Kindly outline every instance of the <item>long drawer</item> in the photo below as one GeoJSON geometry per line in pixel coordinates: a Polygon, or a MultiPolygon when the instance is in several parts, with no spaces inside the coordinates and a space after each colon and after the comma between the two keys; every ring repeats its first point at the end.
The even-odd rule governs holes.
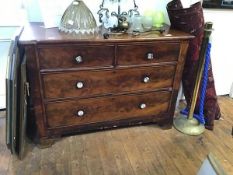
{"type": "Polygon", "coordinates": [[[90,46],[76,45],[71,45],[67,46],[61,45],[57,45],[59,46],[53,46],[39,47],[38,50],[39,59],[40,65],[40,69],[60,69],[75,68],[96,67],[110,67],[113,65],[114,61],[114,46],[112,45],[95,46],[89,45],[90,46]]]}
{"type": "Polygon", "coordinates": [[[130,92],[142,90],[145,91],[153,90],[161,88],[168,88],[172,87],[176,66],[177,65],[166,65],[168,66],[157,67],[159,66],[151,67],[145,67],[125,69],[105,70],[85,71],[67,72],[48,74],[43,74],[44,94],[46,99],[51,99],[73,97],[88,97],[98,95],[114,94],[117,93],[130,92]]]}
{"type": "Polygon", "coordinates": [[[112,121],[124,119],[134,118],[146,116],[153,116],[164,113],[168,111],[171,94],[171,91],[162,91],[158,92],[154,92],[139,94],[134,94],[124,95],[105,97],[94,98],[78,100],[73,100],[54,103],[50,103],[46,105],[46,115],[48,128],[55,128],[73,126],[94,123],[102,122],[107,121],[112,121]]]}
{"type": "Polygon", "coordinates": [[[137,44],[131,45],[119,45],[117,48],[117,56],[118,64],[119,66],[130,65],[150,64],[154,63],[169,62],[178,60],[179,56],[180,47],[180,43],[172,42],[171,43],[167,42],[161,43],[157,42],[155,43],[147,43],[141,44],[135,45],[137,44]]]}

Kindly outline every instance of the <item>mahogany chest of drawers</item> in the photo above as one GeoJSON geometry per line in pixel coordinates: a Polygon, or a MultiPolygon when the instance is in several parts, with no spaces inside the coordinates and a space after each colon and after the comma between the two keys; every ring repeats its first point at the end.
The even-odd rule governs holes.
{"type": "Polygon", "coordinates": [[[158,32],[149,32],[134,36],[128,34],[116,35],[110,35],[109,39],[104,39],[101,35],[87,36],[73,36],[60,33],[57,28],[51,29],[45,29],[38,24],[32,24],[24,29],[19,39],[19,47],[21,51],[26,57],[26,68],[30,94],[28,105],[29,112],[28,117],[28,133],[34,133],[33,137],[41,141],[69,134],[88,131],[147,123],[157,122],[161,124],[166,124],[171,126],[173,118],[177,96],[182,74],[186,53],[191,36],[182,32],[168,29],[162,34],[158,32]]]}

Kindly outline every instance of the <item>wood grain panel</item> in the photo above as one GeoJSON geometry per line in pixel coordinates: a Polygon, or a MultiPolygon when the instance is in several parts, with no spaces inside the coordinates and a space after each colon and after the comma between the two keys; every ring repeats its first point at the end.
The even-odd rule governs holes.
{"type": "Polygon", "coordinates": [[[174,61],[178,60],[180,46],[179,43],[159,42],[155,42],[153,43],[141,44],[135,45],[137,44],[131,45],[119,45],[117,50],[117,54],[118,64],[119,66],[123,65],[148,64],[174,61]],[[153,59],[149,59],[147,58],[149,53],[153,54],[153,59]]]}
{"type": "Polygon", "coordinates": [[[40,62],[40,68],[43,69],[48,69],[75,68],[96,67],[108,67],[112,66],[114,59],[114,46],[95,46],[87,45],[89,46],[71,45],[65,45],[67,46],[61,45],[54,46],[56,45],[52,46],[45,46],[41,48],[39,47],[38,51],[40,62]],[[78,62],[74,59],[78,56],[82,56],[82,62],[80,63],[76,63],[78,62]]]}
{"type": "Polygon", "coordinates": [[[169,66],[157,67],[139,68],[123,69],[119,70],[91,71],[82,71],[66,73],[52,74],[47,74],[43,75],[44,86],[45,98],[50,99],[62,98],[73,97],[84,97],[96,95],[113,94],[125,92],[129,92],[141,90],[145,91],[157,89],[162,88],[167,88],[172,87],[175,70],[176,66],[174,64],[169,66]],[[77,83],[79,82],[83,83],[83,88],[77,88],[77,83]],[[149,82],[145,83],[143,79],[147,77],[149,78],[149,82]]]}
{"type": "Polygon", "coordinates": [[[46,105],[46,111],[48,126],[49,128],[53,128],[57,127],[79,125],[98,122],[111,121],[130,118],[134,118],[144,116],[154,116],[159,114],[164,113],[168,110],[170,95],[171,97],[171,92],[167,91],[160,92],[156,92],[140,94],[134,94],[121,96],[117,96],[88,99],[84,99],[75,101],[73,100],[65,102],[53,103],[46,105]],[[85,113],[81,118],[77,114],[81,110],[85,113]],[[139,108],[141,104],[145,104],[147,106],[143,109],[139,108]]]}

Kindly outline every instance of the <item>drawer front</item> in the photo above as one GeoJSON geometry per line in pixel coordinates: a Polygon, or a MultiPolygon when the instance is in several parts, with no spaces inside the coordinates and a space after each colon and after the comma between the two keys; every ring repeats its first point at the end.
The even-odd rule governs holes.
{"type": "Polygon", "coordinates": [[[92,98],[74,101],[70,101],[47,104],[46,108],[47,122],[49,128],[55,128],[59,127],[80,125],[94,123],[99,122],[110,121],[148,116],[153,116],[164,113],[168,111],[171,92],[156,92],[141,94],[135,94],[119,96],[109,97],[92,98]]]}
{"type": "Polygon", "coordinates": [[[118,56],[117,55],[118,61],[118,65],[129,65],[146,64],[175,61],[178,60],[180,47],[180,43],[155,43],[153,44],[133,45],[119,45],[118,48],[117,52],[118,56]]]}
{"type": "Polygon", "coordinates": [[[44,89],[45,98],[50,99],[62,98],[71,97],[84,97],[103,94],[113,94],[118,93],[135,91],[142,90],[152,90],[162,88],[167,88],[172,87],[174,74],[176,66],[174,65],[168,65],[170,66],[139,68],[123,69],[95,71],[82,71],[65,73],[45,74],[43,75],[44,89]]]}
{"type": "Polygon", "coordinates": [[[38,52],[39,54],[40,68],[43,69],[55,69],[75,68],[96,67],[108,67],[113,65],[114,59],[114,46],[61,46],[50,46],[52,47],[39,48],[38,52]]]}

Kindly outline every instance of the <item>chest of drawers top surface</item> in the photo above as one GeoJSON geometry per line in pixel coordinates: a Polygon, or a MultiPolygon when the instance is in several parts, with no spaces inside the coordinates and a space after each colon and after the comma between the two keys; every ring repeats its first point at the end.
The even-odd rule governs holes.
{"type": "Polygon", "coordinates": [[[98,34],[93,36],[94,35],[85,35],[79,36],[69,35],[62,33],[58,31],[58,28],[50,28],[48,29],[44,28],[44,27],[43,23],[31,23],[26,26],[25,26],[24,30],[21,35],[19,41],[23,44],[32,44],[36,42],[41,43],[58,43],[63,42],[61,43],[67,42],[71,43],[74,42],[89,43],[89,44],[97,42],[103,42],[105,43],[116,42],[143,41],[164,40],[172,40],[177,39],[182,40],[193,38],[193,36],[184,32],[171,29],[170,30],[168,26],[163,34],[158,34],[160,33],[156,31],[144,33],[137,36],[133,36],[129,34],[119,35],[110,35],[109,39],[104,39],[102,35],[98,34]]]}

